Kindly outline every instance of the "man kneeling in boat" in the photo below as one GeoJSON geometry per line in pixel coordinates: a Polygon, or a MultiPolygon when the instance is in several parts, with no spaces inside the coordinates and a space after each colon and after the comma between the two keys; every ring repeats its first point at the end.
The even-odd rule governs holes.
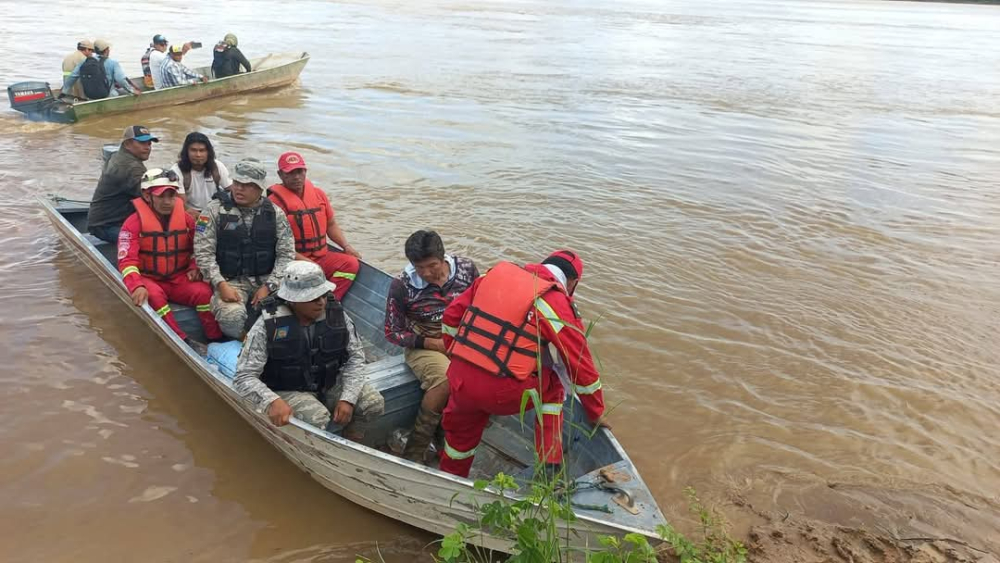
{"type": "Polygon", "coordinates": [[[219,325],[210,310],[211,288],[204,281],[192,257],[195,220],[185,212],[182,200],[176,196],[179,186],[176,176],[171,172],[153,168],[143,175],[141,186],[141,197],[132,201],[136,211],[124,221],[118,237],[118,266],[135,305],[140,306],[148,301],[150,306],[175,332],[179,337],[187,341],[187,336],[177,323],[167,301],[195,307],[208,340],[217,340],[223,337],[219,325]]]}
{"type": "Polygon", "coordinates": [[[337,425],[344,425],[344,437],[359,442],[363,439],[367,426],[384,412],[384,398],[367,380],[363,348],[353,324],[334,295],[335,285],[327,280],[321,267],[311,262],[296,260],[286,267],[276,300],[268,298],[263,313],[249,331],[238,361],[233,384],[237,392],[259,412],[266,414],[277,427],[287,424],[291,415],[324,430],[331,420],[337,425]]]}
{"type": "Polygon", "coordinates": [[[286,217],[266,198],[262,197],[266,171],[262,163],[254,159],[244,159],[234,166],[231,186],[228,193],[223,192],[209,202],[197,219],[194,246],[195,256],[203,275],[215,290],[211,305],[212,312],[218,320],[224,334],[233,338],[242,339],[248,314],[246,304],[249,298],[253,306],[277,288],[277,284],[286,265],[294,259],[294,240],[286,217]]]}

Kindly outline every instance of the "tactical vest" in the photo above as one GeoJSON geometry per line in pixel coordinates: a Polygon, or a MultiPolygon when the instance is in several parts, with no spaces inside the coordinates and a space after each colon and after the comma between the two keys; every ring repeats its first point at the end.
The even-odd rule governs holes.
{"type": "Polygon", "coordinates": [[[254,218],[249,232],[242,221],[239,209],[230,202],[225,202],[220,206],[217,235],[216,259],[222,275],[228,280],[243,276],[262,276],[272,273],[276,258],[277,233],[275,208],[265,197],[254,218]]]}
{"type": "Polygon", "coordinates": [[[307,341],[305,330],[289,307],[280,305],[273,314],[265,310],[263,315],[267,338],[268,360],[263,370],[262,381],[271,389],[277,391],[298,391],[324,393],[334,386],[342,368],[349,358],[348,348],[350,337],[342,305],[331,295],[327,298],[326,318],[313,325],[313,338],[307,341]]]}

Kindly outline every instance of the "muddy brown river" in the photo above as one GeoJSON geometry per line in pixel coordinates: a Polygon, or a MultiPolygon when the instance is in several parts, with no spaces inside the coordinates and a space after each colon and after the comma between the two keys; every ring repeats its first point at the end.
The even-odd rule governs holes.
{"type": "Polygon", "coordinates": [[[198,3],[170,2],[7,2],[0,17],[7,54],[0,61],[4,85],[31,79],[58,80],[61,60],[81,37],[111,40],[112,54],[132,76],[153,33],[206,44],[185,62],[207,65],[213,44],[232,30],[249,58],[280,51],[307,51],[313,56],[297,85],[283,90],[62,125],[30,123],[11,110],[0,110],[0,336],[0,559],[12,561],[352,561],[378,544],[387,561],[410,561],[435,537],[354,506],[319,486],[266,444],[186,368],[58,239],[33,201],[46,193],[88,200],[100,171],[99,148],[132,123],[145,124],[160,136],[148,166],[169,166],[188,131],[205,131],[228,166],[248,155],[267,161],[272,179],[278,154],[297,149],[308,161],[311,179],[329,194],[348,238],[370,263],[398,272],[404,239],[417,228],[437,228],[450,250],[488,265],[502,258],[530,262],[556,247],[570,246],[585,256],[586,272],[578,300],[585,318],[601,318],[592,341],[602,363],[615,429],[670,519],[683,522],[685,485],[723,503],[737,495],[759,508],[859,522],[877,515],[938,525],[949,522],[976,540],[996,542],[1000,519],[982,514],[1000,504],[1000,264],[1000,69],[1000,6],[864,1],[399,1],[198,3]],[[830,485],[866,491],[855,513],[823,499],[830,485]],[[885,501],[885,491],[903,491],[907,503],[885,501]]]}

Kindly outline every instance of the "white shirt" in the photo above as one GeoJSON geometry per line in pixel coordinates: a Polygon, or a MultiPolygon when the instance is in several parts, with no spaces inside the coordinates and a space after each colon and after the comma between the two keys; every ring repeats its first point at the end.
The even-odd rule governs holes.
{"type": "Polygon", "coordinates": [[[166,57],[166,53],[160,51],[154,48],[150,53],[149,58],[149,65],[154,85],[154,89],[161,89],[162,80],[160,70],[163,61],[166,57]]]}
{"type": "MultiPolygon", "coordinates": [[[[183,176],[177,163],[171,168],[178,177],[181,188],[178,192],[186,196],[185,207],[201,210],[207,206],[217,189],[213,176],[205,177],[204,172],[191,171],[191,182],[189,191],[184,189],[183,176]]],[[[221,161],[216,160],[221,184],[218,188],[224,189],[229,187],[232,183],[227,169],[221,161]]]]}

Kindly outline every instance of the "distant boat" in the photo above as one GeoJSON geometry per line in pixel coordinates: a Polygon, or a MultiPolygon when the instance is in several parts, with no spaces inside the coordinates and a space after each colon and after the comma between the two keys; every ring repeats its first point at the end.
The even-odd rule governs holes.
{"type": "MultiPolygon", "coordinates": [[[[293,83],[299,76],[310,57],[306,52],[273,54],[250,61],[253,71],[193,85],[185,85],[155,90],[150,90],[145,87],[142,76],[130,80],[144,92],[140,96],[123,95],[97,100],[83,100],[74,102],[69,99],[59,99],[60,89],[52,90],[47,82],[21,82],[8,87],[8,95],[12,109],[24,113],[30,120],[63,123],[73,123],[92,116],[121,113],[158,107],[184,104],[211,98],[281,87],[293,83]]],[[[193,69],[204,76],[212,77],[211,66],[193,69]]]]}
{"type": "MultiPolygon", "coordinates": [[[[477,521],[476,507],[497,500],[496,492],[475,490],[473,481],[404,460],[377,448],[384,446],[395,429],[412,427],[422,395],[418,382],[404,362],[402,349],[385,340],[383,330],[385,300],[392,277],[364,262],[343,302],[364,342],[369,381],[385,397],[385,414],[367,431],[364,445],[294,419],[286,427],[276,427],[264,416],[253,411],[235,392],[230,380],[179,338],[149,306],[134,307],[117,269],[116,247],[85,233],[88,204],[70,203],[56,199],[39,201],[59,235],[97,277],[136,312],[163,342],[267,441],[324,487],[363,507],[435,534],[447,535],[459,524],[477,521]]],[[[565,468],[574,485],[569,499],[577,518],[571,523],[567,541],[575,547],[597,547],[599,536],[638,533],[658,543],[656,526],[667,522],[632,461],[610,431],[601,428],[591,438],[580,429],[589,426],[582,407],[573,396],[567,398],[564,434],[565,468]]],[[[532,479],[534,471],[534,416],[528,415],[522,424],[517,416],[492,417],[478,450],[471,474],[472,479],[487,479],[502,471],[523,485],[532,479]]],[[[204,334],[193,308],[170,304],[178,322],[189,337],[204,343],[204,334]]],[[[512,539],[485,534],[475,536],[474,543],[490,549],[509,551],[512,539]]],[[[162,375],[187,378],[183,372],[162,375]]],[[[211,432],[217,429],[203,428],[199,432],[211,432]]]]}

